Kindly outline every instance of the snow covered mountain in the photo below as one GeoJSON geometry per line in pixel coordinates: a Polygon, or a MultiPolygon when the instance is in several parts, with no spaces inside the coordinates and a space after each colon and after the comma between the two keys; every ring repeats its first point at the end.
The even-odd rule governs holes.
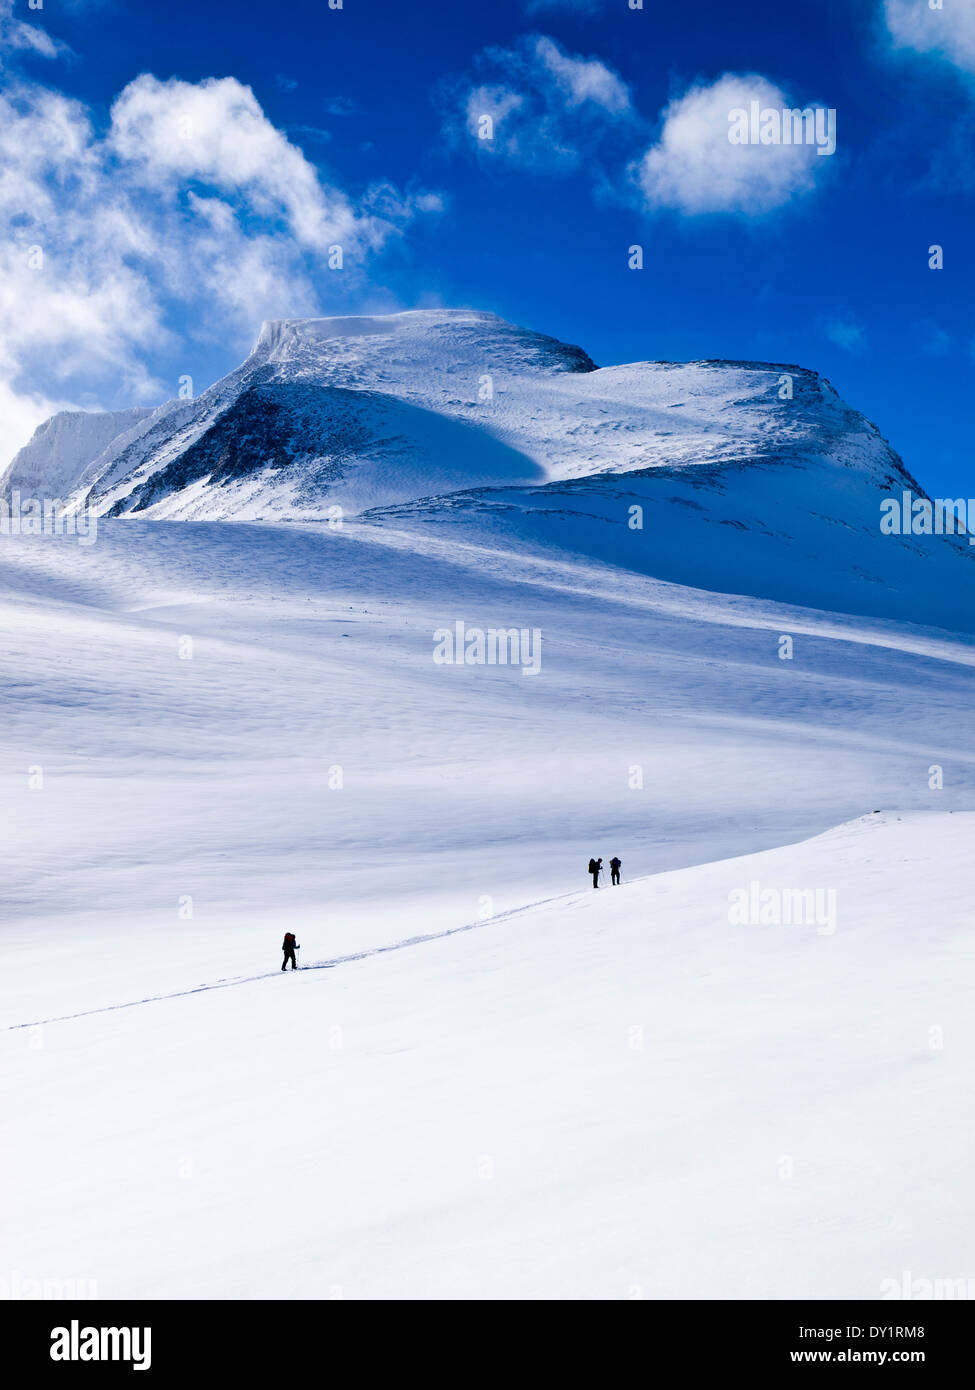
{"type": "Polygon", "coordinates": [[[556,547],[697,587],[972,630],[975,559],[963,537],[881,536],[879,528],[881,499],[922,490],[872,424],[842,401],[825,380],[802,368],[756,363],[645,363],[598,369],[582,350],[509,324],[492,314],[434,309],[377,317],[267,322],[249,359],[195,400],[170,402],[149,415],[105,417],[101,438],[89,417],[58,417],[59,427],[45,426],[11,466],[5,485],[83,501],[102,515],[195,520],[322,519],[339,515],[402,528],[450,525],[457,536],[517,530],[526,546],[556,547]],[[53,448],[70,424],[80,430],[69,450],[53,448]]]}

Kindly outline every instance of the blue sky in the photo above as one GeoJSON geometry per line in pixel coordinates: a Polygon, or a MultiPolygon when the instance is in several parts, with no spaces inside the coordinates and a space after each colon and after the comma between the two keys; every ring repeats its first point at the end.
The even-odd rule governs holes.
{"type": "Polygon", "coordinates": [[[962,0],[800,0],[681,4],[650,0],[636,12],[623,0],[501,0],[465,6],[453,0],[345,0],[339,12],[320,0],[150,3],[82,0],[30,10],[25,0],[0,0],[7,182],[0,182],[0,214],[7,223],[0,325],[0,404],[8,453],[52,406],[154,403],[175,393],[184,374],[198,391],[240,362],[264,317],[468,304],[582,345],[600,364],[643,359],[731,358],[794,362],[822,371],[850,403],[872,418],[931,492],[973,492],[967,405],[975,371],[971,215],[975,178],[975,4],[962,0]],[[726,111],[754,92],[766,106],[835,108],[837,152],[760,147],[731,152],[726,111]],[[929,269],[928,247],[944,246],[944,270],[929,269]],[[628,247],[644,247],[644,269],[628,269],[628,247]],[[492,140],[478,139],[477,120],[493,115],[492,140]],[[342,270],[328,268],[333,246],[343,246],[342,270]]]}

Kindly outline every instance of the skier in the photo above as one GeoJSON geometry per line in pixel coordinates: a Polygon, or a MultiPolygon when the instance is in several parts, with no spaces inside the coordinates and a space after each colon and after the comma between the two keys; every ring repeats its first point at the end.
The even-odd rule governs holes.
{"type": "Polygon", "coordinates": [[[621,861],[617,856],[610,860],[611,878],[611,883],[617,886],[620,882],[621,861]]]}
{"type": "Polygon", "coordinates": [[[598,880],[602,865],[602,858],[597,859],[591,858],[588,867],[588,872],[592,875],[594,888],[598,888],[598,880]]]}
{"type": "Polygon", "coordinates": [[[284,959],[281,968],[282,971],[286,970],[289,959],[293,970],[297,969],[295,953],[296,949],[301,949],[293,933],[288,932],[284,936],[282,947],[284,954],[284,959]]]}

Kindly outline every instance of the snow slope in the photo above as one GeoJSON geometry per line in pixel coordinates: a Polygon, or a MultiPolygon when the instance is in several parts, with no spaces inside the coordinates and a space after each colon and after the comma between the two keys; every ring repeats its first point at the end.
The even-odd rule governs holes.
{"type": "MultiPolygon", "coordinates": [[[[283,913],[330,921],[333,898],[357,919],[355,944],[396,936],[404,898],[415,894],[424,914],[445,925],[476,910],[485,893],[503,908],[555,891],[588,860],[593,838],[618,837],[643,873],[801,838],[876,806],[965,808],[975,784],[968,734],[975,658],[970,641],[945,632],[708,595],[609,567],[527,553],[514,535],[511,550],[373,527],[181,526],[103,520],[94,546],[6,537],[0,563],[0,624],[6,653],[1,787],[12,826],[2,893],[17,920],[89,914],[91,940],[107,945],[118,911],[157,924],[178,960],[207,950],[201,912],[253,933],[261,952],[283,913]],[[433,633],[460,620],[471,626],[539,628],[543,668],[535,678],[508,667],[437,666],[433,633]],[[180,897],[193,895],[197,918],[185,924],[176,914],[180,897]],[[933,764],[945,767],[944,790],[927,786],[933,764]],[[45,769],[43,790],[30,789],[28,768],[45,769]],[[791,662],[778,656],[783,633],[795,641],[791,662]],[[327,786],[332,766],[345,770],[342,790],[327,786]],[[642,769],[643,789],[630,789],[633,767],[642,769]]],[[[48,977],[10,977],[19,998],[50,987],[48,977]]]]}
{"type": "Polygon", "coordinates": [[[97,1283],[99,1296],[289,1298],[880,1298],[885,1279],[966,1277],[964,1232],[973,1229],[969,1115],[959,1101],[975,1083],[971,994],[975,979],[968,907],[975,884],[970,851],[975,815],[868,816],[801,845],[642,879],[605,892],[578,891],[439,939],[332,964],[321,941],[304,945],[311,968],[285,980],[278,972],[142,1004],[136,979],[114,1001],[131,1007],[3,1034],[6,1114],[16,1105],[21,1143],[6,1164],[4,1232],[24,1271],[60,1270],[97,1283]],[[825,936],[811,926],[729,926],[728,894],[750,884],[829,888],[837,894],[837,931],[825,936]],[[73,1135],[69,1160],[58,1135],[73,1135]]]}
{"type": "Polygon", "coordinates": [[[975,554],[964,536],[881,535],[878,526],[880,488],[832,459],[822,458],[813,463],[761,460],[713,467],[657,468],[618,475],[606,474],[542,486],[478,488],[441,498],[371,509],[361,519],[383,530],[405,532],[418,544],[432,533],[451,546],[465,540],[504,549],[516,544],[526,552],[613,565],[624,575],[634,572],[722,593],[760,596],[788,604],[933,625],[960,632],[975,633],[975,554]]]}

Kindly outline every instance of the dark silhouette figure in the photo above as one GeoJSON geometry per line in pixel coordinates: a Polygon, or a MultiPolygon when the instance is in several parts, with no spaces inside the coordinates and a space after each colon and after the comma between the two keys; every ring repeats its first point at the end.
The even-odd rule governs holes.
{"type": "Polygon", "coordinates": [[[294,934],[289,932],[284,935],[282,947],[284,954],[284,960],[281,968],[283,972],[287,967],[289,959],[293,970],[297,970],[295,951],[299,944],[296,941],[294,934]]]}
{"type": "Polygon", "coordinates": [[[621,861],[617,856],[610,860],[611,878],[611,883],[617,886],[620,882],[621,861]]]}
{"type": "Polygon", "coordinates": [[[594,888],[598,888],[598,880],[602,865],[602,858],[598,859],[590,859],[588,867],[588,872],[592,875],[594,888]]]}

